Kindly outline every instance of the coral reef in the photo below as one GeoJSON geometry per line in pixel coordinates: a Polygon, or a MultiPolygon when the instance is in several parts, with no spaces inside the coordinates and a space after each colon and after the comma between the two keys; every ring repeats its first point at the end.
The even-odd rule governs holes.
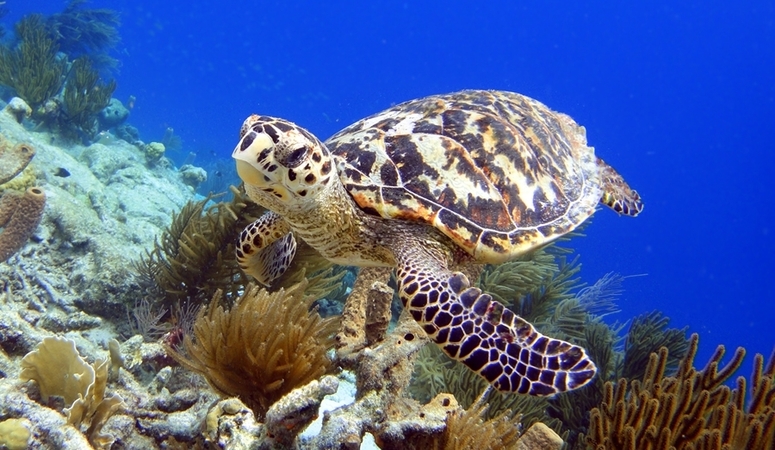
{"type": "MultiPolygon", "coordinates": [[[[10,448],[86,448],[113,444],[113,448],[343,448],[376,445],[386,448],[466,448],[473,436],[475,448],[486,448],[492,439],[494,448],[542,449],[553,448],[585,448],[597,429],[614,430],[616,423],[635,424],[634,417],[615,415],[631,408],[633,379],[659,379],[660,390],[675,389],[675,404],[651,389],[649,398],[680,411],[682,386],[665,384],[664,380],[685,376],[670,373],[688,347],[682,330],[669,330],[666,318],[656,313],[634,319],[626,336],[621,326],[608,326],[598,319],[610,312],[622,278],[613,274],[586,288],[578,280],[578,260],[553,246],[503,267],[465,267],[472,281],[481,271],[480,284],[546,328],[584,345],[600,368],[600,378],[584,390],[531,404],[535,399],[494,393],[482,397],[485,384],[465,370],[425,352],[437,351],[410,318],[403,317],[391,332],[390,305],[394,295],[387,269],[364,268],[356,280],[341,318],[319,319],[312,299],[346,297],[351,283],[342,281],[347,269],[335,269],[302,242],[294,265],[265,292],[250,287],[234,261],[233,249],[237,234],[251,220],[264,213],[236,190],[232,201],[191,203],[193,194],[178,172],[160,164],[149,168],[141,148],[104,136],[90,145],[55,146],[63,141],[44,126],[29,132],[10,110],[0,113],[0,126],[10,142],[27,142],[36,152],[33,179],[46,189],[46,211],[35,232],[35,242],[0,268],[0,444],[10,448]],[[55,354],[67,361],[47,364],[60,372],[84,373],[64,386],[78,394],[59,397],[43,375],[41,384],[21,381],[22,359],[53,335],[73,340],[55,354]],[[292,337],[304,348],[314,347],[320,365],[288,363],[283,354],[310,362],[305,351],[282,346],[292,337]],[[138,260],[148,248],[139,284],[126,260],[138,260]],[[661,346],[671,349],[653,368],[645,354],[661,346]],[[252,363],[271,373],[267,379],[244,370],[252,363]],[[204,358],[226,361],[238,353],[231,366],[204,364],[204,358]],[[181,358],[182,368],[167,352],[160,338],[181,358]],[[324,330],[320,341],[307,337],[315,328],[324,330]],[[590,421],[588,411],[598,406],[601,418],[590,421]],[[198,327],[191,318],[200,304],[198,327]],[[205,377],[185,368],[196,365],[205,377]]],[[[703,448],[722,448],[726,444],[756,447],[771,439],[773,364],[757,356],[752,381],[739,381],[724,410],[715,408],[705,420],[712,434],[703,448]],[[741,393],[750,390],[752,400],[746,404],[741,393]],[[742,437],[725,438],[726,428],[742,437]]],[[[698,387],[693,392],[708,390],[708,403],[715,401],[717,387],[698,387]]]]}
{"type": "MultiPolygon", "coordinates": [[[[117,33],[113,25],[118,22],[114,12],[107,10],[82,9],[83,1],[73,0],[63,13],[53,15],[45,19],[39,14],[25,16],[15,25],[19,44],[12,48],[0,46],[0,83],[8,86],[31,107],[33,119],[40,124],[44,124],[71,139],[79,137],[92,140],[98,131],[98,114],[107,107],[116,85],[114,80],[103,84],[98,73],[92,66],[96,63],[100,64],[114,60],[102,52],[117,41],[117,33]]],[[[14,115],[19,123],[23,118],[22,110],[17,108],[14,115]]]]}
{"type": "Polygon", "coordinates": [[[744,377],[738,377],[735,389],[731,389],[723,383],[741,366],[745,352],[740,347],[725,365],[720,364],[726,350],[720,345],[704,369],[698,371],[692,365],[698,346],[698,337],[695,333],[690,339],[689,350],[683,359],[675,376],[665,376],[665,370],[669,361],[668,350],[665,346],[650,356],[647,370],[642,380],[606,382],[604,399],[601,406],[592,410],[590,432],[586,442],[589,447],[596,450],[619,449],[641,450],[671,448],[678,450],[701,449],[713,450],[732,449],[762,450],[771,449],[775,438],[775,351],[765,368],[763,355],[756,355],[751,380],[751,398],[746,408],[745,402],[747,381],[744,377]]]}
{"type": "Polygon", "coordinates": [[[332,319],[322,319],[310,305],[317,299],[305,293],[308,283],[302,282],[288,289],[271,293],[250,285],[228,310],[221,305],[221,293],[216,292],[209,306],[200,310],[193,328],[193,336],[185,336],[183,342],[184,353],[169,347],[167,352],[183,366],[204,376],[213,388],[224,395],[237,396],[252,409],[256,417],[262,419],[271,405],[295,388],[314,380],[331,370],[331,362],[326,353],[332,346],[336,322],[332,319]]]}

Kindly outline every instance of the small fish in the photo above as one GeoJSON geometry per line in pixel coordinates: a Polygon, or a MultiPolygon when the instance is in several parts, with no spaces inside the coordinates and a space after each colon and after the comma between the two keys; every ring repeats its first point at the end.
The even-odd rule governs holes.
{"type": "Polygon", "coordinates": [[[55,176],[60,177],[68,177],[71,175],[69,171],[64,168],[61,167],[57,169],[57,170],[54,174],[55,176]]]}

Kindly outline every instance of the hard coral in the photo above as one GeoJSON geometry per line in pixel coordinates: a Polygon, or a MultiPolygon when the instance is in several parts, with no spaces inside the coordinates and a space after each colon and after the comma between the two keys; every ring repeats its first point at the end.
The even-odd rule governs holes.
{"type": "Polygon", "coordinates": [[[23,450],[28,448],[29,439],[31,435],[29,428],[29,420],[23,419],[10,418],[0,422],[0,447],[10,450],[23,450]]]}
{"type": "Polygon", "coordinates": [[[168,351],[181,365],[204,376],[213,388],[226,395],[237,396],[254,411],[257,418],[262,419],[270,406],[293,389],[316,379],[331,369],[331,362],[326,353],[332,346],[336,323],[335,319],[322,319],[310,305],[317,299],[304,293],[308,283],[304,281],[288,289],[271,293],[251,285],[228,311],[221,304],[221,292],[215,293],[209,307],[201,309],[194,325],[194,337],[185,336],[183,346],[187,355],[169,347],[168,351]]]}
{"type": "Polygon", "coordinates": [[[78,428],[85,424],[88,428],[85,433],[91,443],[97,448],[110,448],[114,440],[112,436],[101,434],[101,430],[107,420],[125,405],[121,397],[117,395],[106,395],[106,386],[108,375],[108,360],[97,361],[94,365],[90,365],[81,358],[72,340],[54,337],[47,337],[33,351],[27,354],[22,360],[21,380],[34,380],[38,384],[43,401],[47,403],[49,396],[61,396],[69,408],[65,409],[69,423],[78,428]]]}
{"type": "Polygon", "coordinates": [[[18,97],[13,97],[6,106],[4,110],[13,117],[18,123],[22,123],[23,119],[30,117],[32,113],[31,107],[22,99],[18,97]]]}

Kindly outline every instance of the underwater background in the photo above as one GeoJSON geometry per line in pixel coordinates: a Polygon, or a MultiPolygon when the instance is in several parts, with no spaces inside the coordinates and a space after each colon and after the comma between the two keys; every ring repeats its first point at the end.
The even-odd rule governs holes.
{"type": "MultiPolygon", "coordinates": [[[[293,120],[324,139],[354,121],[408,99],[465,89],[501,89],[523,93],[567,114],[586,127],[589,143],[641,193],[646,205],[643,215],[632,221],[601,210],[584,234],[568,244],[582,255],[582,277],[590,284],[608,272],[640,276],[627,279],[619,304],[622,311],[609,319],[622,321],[657,308],[671,318],[671,327],[687,326],[701,337],[699,361],[705,361],[718,343],[768,355],[775,344],[775,231],[773,224],[775,146],[775,5],[772,1],[726,2],[481,2],[285,2],[145,2],[116,0],[90,2],[88,6],[119,11],[121,41],[112,55],[118,60],[116,99],[137,98],[129,120],[146,140],[160,140],[170,126],[183,142],[177,154],[169,152],[179,165],[189,159],[226,185],[238,183],[230,156],[243,119],[254,112],[293,120]]],[[[64,1],[8,1],[7,25],[29,12],[55,13],[64,9],[64,1]]]]}
{"type": "MultiPolygon", "coordinates": [[[[598,212],[580,236],[562,244],[580,254],[582,280],[590,285],[611,271],[626,277],[617,304],[621,311],[607,316],[606,321],[626,322],[638,315],[658,309],[670,318],[670,326],[700,334],[697,364],[702,367],[718,345],[747,348],[748,356],[741,373],[750,374],[750,358],[754,353],[771,354],[775,345],[775,176],[775,2],[539,2],[493,1],[480,3],[456,1],[206,2],[93,1],[87,7],[108,8],[120,14],[120,41],[109,53],[117,65],[100,67],[102,78],[117,80],[114,96],[130,108],[128,123],[137,128],[141,140],[169,143],[166,155],[177,166],[192,164],[206,169],[209,179],[200,185],[198,193],[221,192],[239,183],[231,156],[243,119],[253,113],[282,117],[302,125],[323,140],[358,119],[409,99],[466,89],[494,89],[520,92],[568,115],[586,128],[589,144],[640,193],[646,208],[637,219],[620,218],[606,210],[598,212]]],[[[8,0],[2,6],[7,12],[0,20],[9,39],[15,23],[29,13],[56,14],[68,4],[62,1],[8,0]]]]}

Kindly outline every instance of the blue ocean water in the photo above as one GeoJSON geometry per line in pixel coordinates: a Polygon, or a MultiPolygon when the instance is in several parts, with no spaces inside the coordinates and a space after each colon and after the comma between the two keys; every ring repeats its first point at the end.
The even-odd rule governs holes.
{"type": "MultiPolygon", "coordinates": [[[[121,13],[121,43],[114,54],[119,60],[117,99],[136,98],[129,122],[139,128],[143,141],[160,140],[169,126],[183,140],[182,150],[171,156],[179,163],[192,158],[195,165],[232,167],[230,156],[242,120],[251,113],[281,116],[301,124],[323,139],[358,119],[406,99],[467,88],[500,89],[521,92],[571,116],[586,127],[590,144],[642,194],[647,206],[642,216],[631,220],[600,210],[584,236],[569,244],[582,254],[583,276],[590,283],[611,270],[625,275],[648,274],[627,279],[616,321],[658,308],[672,318],[671,324],[701,334],[699,364],[703,364],[719,343],[769,355],[775,344],[775,285],[772,281],[775,255],[775,234],[773,205],[775,154],[775,4],[771,1],[727,2],[480,2],[433,1],[235,2],[161,2],[101,0],[88,5],[115,9],[121,13]]],[[[63,10],[65,2],[8,0],[7,25],[30,12],[54,13],[63,10]]]]}

